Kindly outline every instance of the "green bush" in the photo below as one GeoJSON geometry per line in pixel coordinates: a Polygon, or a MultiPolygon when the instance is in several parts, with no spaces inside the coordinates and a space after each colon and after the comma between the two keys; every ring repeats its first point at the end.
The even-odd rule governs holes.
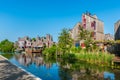
{"type": "Polygon", "coordinates": [[[70,51],[73,53],[79,53],[80,52],[82,48],[80,46],[78,47],[71,47],[70,51]]]}
{"type": "Polygon", "coordinates": [[[57,47],[54,45],[49,48],[45,48],[45,50],[43,52],[44,55],[49,56],[55,56],[56,55],[56,51],[57,47]]]}
{"type": "Polygon", "coordinates": [[[0,42],[0,51],[5,52],[13,52],[15,50],[14,45],[14,43],[9,41],[9,40],[6,39],[0,42]]]}

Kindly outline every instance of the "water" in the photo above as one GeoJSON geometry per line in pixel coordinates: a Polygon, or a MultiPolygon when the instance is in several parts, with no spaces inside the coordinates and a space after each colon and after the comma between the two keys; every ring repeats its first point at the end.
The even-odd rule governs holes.
{"type": "Polygon", "coordinates": [[[85,62],[81,61],[81,62],[76,61],[72,61],[72,62],[66,60],[62,60],[59,58],[55,59],[57,58],[51,57],[53,58],[47,57],[43,57],[39,55],[35,55],[35,53],[32,57],[32,55],[25,54],[27,55],[18,53],[17,54],[13,54],[7,53],[9,54],[1,54],[4,56],[9,59],[9,61],[18,66],[24,69],[29,72],[30,72],[36,76],[41,78],[43,80],[120,80],[120,70],[118,69],[112,69],[108,67],[104,67],[91,64],[89,64],[85,62]]]}

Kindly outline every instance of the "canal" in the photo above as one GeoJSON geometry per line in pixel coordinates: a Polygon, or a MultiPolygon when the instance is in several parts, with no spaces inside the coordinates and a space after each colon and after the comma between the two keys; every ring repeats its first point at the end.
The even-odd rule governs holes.
{"type": "Polygon", "coordinates": [[[34,54],[34,55],[18,53],[14,54],[16,53],[2,53],[0,54],[7,58],[10,62],[22,68],[38,77],[39,77],[43,80],[120,80],[120,69],[117,69],[108,67],[98,66],[94,64],[90,64],[82,61],[69,61],[63,60],[60,58],[48,57],[44,57],[39,54],[34,54]]]}

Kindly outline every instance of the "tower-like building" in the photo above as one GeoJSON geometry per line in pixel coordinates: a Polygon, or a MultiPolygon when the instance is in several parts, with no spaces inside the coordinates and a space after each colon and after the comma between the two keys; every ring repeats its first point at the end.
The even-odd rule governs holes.
{"type": "Polygon", "coordinates": [[[70,34],[72,38],[74,41],[75,46],[79,46],[81,43],[79,39],[78,38],[80,31],[80,26],[81,26],[85,29],[92,33],[92,38],[97,41],[103,41],[104,39],[104,23],[100,20],[98,19],[96,15],[91,15],[91,14],[87,12],[87,13],[82,14],[82,22],[78,22],[73,28],[73,29],[70,30],[70,34]]]}
{"type": "Polygon", "coordinates": [[[105,40],[104,39],[104,24],[101,20],[100,21],[96,15],[92,15],[88,12],[87,12],[83,14],[82,15],[82,24],[83,28],[91,32],[92,32],[92,33],[94,40],[99,41],[105,40]]]}

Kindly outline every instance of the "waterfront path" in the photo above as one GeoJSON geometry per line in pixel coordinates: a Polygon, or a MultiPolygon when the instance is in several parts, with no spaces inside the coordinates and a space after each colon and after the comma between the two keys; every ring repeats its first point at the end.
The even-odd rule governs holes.
{"type": "Polygon", "coordinates": [[[0,80],[40,80],[42,79],[38,78],[31,74],[20,68],[19,68],[8,61],[7,59],[0,55],[0,80]]]}

